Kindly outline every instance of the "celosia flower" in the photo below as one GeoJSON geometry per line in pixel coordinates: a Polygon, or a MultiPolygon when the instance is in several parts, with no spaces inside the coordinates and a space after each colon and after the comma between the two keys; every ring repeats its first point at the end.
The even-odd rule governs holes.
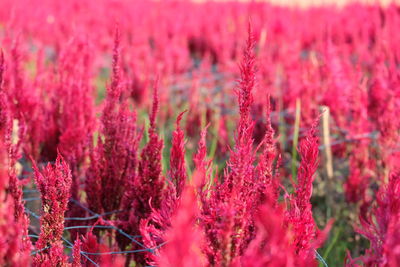
{"type": "Polygon", "coordinates": [[[80,239],[78,238],[77,238],[74,243],[73,250],[73,258],[72,267],[80,267],[82,266],[81,261],[81,249],[82,243],[80,239]]]}
{"type": "MultiPolygon", "coordinates": [[[[156,129],[156,125],[155,121],[159,104],[157,91],[158,83],[157,81],[154,90],[153,104],[150,119],[150,126],[148,132],[149,140],[145,147],[143,148],[138,166],[137,176],[131,184],[132,187],[127,191],[123,201],[123,208],[127,210],[119,215],[119,225],[127,232],[134,235],[140,234],[140,226],[145,232],[146,223],[140,221],[149,219],[150,214],[155,210],[161,210],[163,205],[164,189],[164,178],[162,174],[161,162],[163,142],[158,136],[156,129]]],[[[144,263],[146,253],[138,253],[134,255],[137,262],[144,263]]],[[[123,248],[128,245],[128,240],[119,238],[119,245],[123,248]]],[[[137,243],[133,245],[137,248],[137,243]]]]}
{"type": "MultiPolygon", "coordinates": [[[[10,65],[11,78],[7,89],[7,93],[9,100],[11,113],[13,118],[18,119],[19,127],[22,128],[26,128],[24,136],[20,136],[23,140],[22,146],[25,151],[36,159],[40,153],[40,145],[45,140],[46,129],[50,128],[51,123],[50,121],[44,126],[43,121],[45,105],[44,101],[40,99],[38,92],[25,78],[24,71],[22,67],[22,54],[20,50],[20,39],[16,38],[13,42],[10,54],[11,58],[10,65]]],[[[50,150],[55,151],[56,147],[50,150]]]]}
{"type": "Polygon", "coordinates": [[[210,179],[209,173],[211,165],[212,160],[207,160],[207,155],[206,136],[209,125],[203,129],[200,134],[200,139],[198,145],[197,151],[193,158],[194,163],[197,176],[196,175],[197,179],[195,185],[197,186],[197,190],[203,202],[207,201],[206,200],[208,190],[206,190],[205,185],[210,179]]]}
{"type": "MultiPolygon", "coordinates": [[[[92,229],[86,233],[85,237],[82,237],[82,246],[81,244],[82,251],[90,253],[99,253],[100,249],[100,246],[97,241],[97,237],[92,233],[92,229]]],[[[96,263],[99,262],[99,255],[87,255],[88,258],[96,263]]],[[[90,261],[85,257],[82,257],[82,263],[86,265],[90,265],[90,261]]]]}
{"type": "Polygon", "coordinates": [[[80,188],[80,183],[79,179],[82,175],[84,170],[83,166],[89,149],[89,141],[94,129],[96,125],[94,110],[93,89],[90,84],[92,62],[87,42],[82,41],[77,38],[77,40],[73,40],[60,55],[59,72],[59,78],[56,82],[57,89],[54,94],[55,102],[58,108],[55,112],[58,116],[57,125],[59,129],[59,142],[58,147],[60,152],[70,165],[73,180],[71,190],[71,194],[74,199],[78,199],[78,195],[80,188]]]}
{"type": "Polygon", "coordinates": [[[59,154],[53,167],[50,163],[41,172],[34,161],[33,166],[35,173],[35,180],[41,194],[42,206],[42,214],[40,220],[41,232],[38,240],[35,245],[37,250],[43,250],[35,258],[34,263],[39,266],[43,264],[65,264],[66,258],[63,252],[63,247],[61,239],[64,228],[64,214],[67,208],[70,195],[70,189],[72,180],[70,170],[67,164],[59,154]],[[42,249],[49,248],[47,251],[42,249]]]}
{"type": "MultiPolygon", "coordinates": [[[[158,266],[163,267],[170,267],[175,266],[177,267],[192,266],[196,267],[205,266],[205,259],[202,253],[201,248],[202,243],[204,242],[202,234],[196,222],[198,215],[197,202],[194,185],[190,185],[185,188],[183,192],[182,197],[175,215],[172,218],[171,227],[165,234],[166,243],[161,247],[159,256],[157,259],[158,266]]],[[[195,172],[193,180],[197,180],[197,175],[195,172]]]]}
{"type": "Polygon", "coordinates": [[[186,182],[187,176],[185,162],[185,149],[184,147],[185,143],[183,130],[180,127],[180,122],[182,118],[184,112],[178,115],[176,123],[176,128],[172,135],[172,145],[170,155],[170,165],[169,178],[174,184],[176,188],[176,195],[178,199],[182,192],[186,182]]]}
{"type": "Polygon", "coordinates": [[[267,99],[266,116],[266,127],[264,137],[260,144],[263,146],[263,151],[259,158],[257,168],[257,173],[258,179],[257,183],[260,187],[259,189],[260,197],[260,201],[263,202],[265,201],[265,197],[267,197],[277,204],[279,195],[280,185],[278,178],[274,176],[274,162],[278,154],[276,144],[274,137],[274,131],[271,124],[270,113],[270,99],[269,95],[267,99]],[[270,194],[269,196],[265,196],[266,193],[270,194]]]}
{"type": "Polygon", "coordinates": [[[19,200],[7,192],[10,185],[10,180],[8,166],[9,162],[7,149],[8,145],[6,145],[4,141],[5,137],[3,131],[0,136],[0,219],[0,266],[29,266],[31,261],[30,254],[31,244],[29,239],[27,236],[27,227],[28,223],[25,213],[19,214],[20,211],[16,212],[15,209],[20,207],[21,202],[15,202],[19,200]]]}
{"type": "MultiPolygon", "coordinates": [[[[365,200],[367,189],[369,185],[373,167],[370,160],[371,155],[370,148],[371,141],[368,137],[355,142],[351,149],[352,151],[349,157],[349,175],[344,186],[347,201],[352,202],[357,202],[361,200],[365,200]]],[[[366,82],[363,82],[353,90],[351,101],[351,115],[352,123],[350,124],[349,135],[348,133],[349,138],[353,138],[358,135],[370,132],[371,130],[371,123],[368,117],[368,104],[366,82]]]]}
{"type": "Polygon", "coordinates": [[[286,216],[286,223],[288,226],[293,228],[293,244],[297,253],[301,259],[306,261],[314,259],[314,251],[319,245],[321,239],[315,222],[312,215],[312,206],[310,201],[312,194],[313,184],[315,173],[318,167],[319,160],[318,159],[319,150],[318,137],[316,134],[319,118],[311,128],[304,139],[301,142],[299,148],[299,152],[301,159],[300,165],[298,171],[297,182],[294,194],[290,196],[289,205],[286,216]]]}
{"type": "MultiPolygon", "coordinates": [[[[142,236],[142,240],[144,245],[149,248],[155,248],[165,242],[166,242],[165,233],[171,226],[171,217],[175,213],[176,207],[179,203],[182,191],[184,188],[186,181],[185,153],[184,144],[184,134],[180,127],[180,123],[183,113],[181,113],[177,118],[175,131],[173,132],[171,152],[170,155],[170,166],[169,175],[170,181],[167,186],[163,191],[161,206],[157,209],[152,207],[152,211],[148,218],[143,218],[140,222],[140,232],[142,236]]],[[[158,250],[156,250],[152,253],[146,253],[147,263],[153,265],[157,259],[158,250]]]]}
{"type": "Polygon", "coordinates": [[[215,265],[227,266],[237,257],[241,255],[254,236],[254,221],[253,219],[255,208],[257,185],[254,166],[255,154],[253,150],[253,129],[254,123],[251,119],[250,114],[250,108],[253,102],[252,93],[255,83],[254,50],[254,42],[250,26],[249,24],[249,34],[243,60],[240,66],[241,74],[241,78],[237,92],[239,105],[240,114],[239,125],[238,123],[235,139],[236,144],[232,151],[224,175],[223,183],[218,184],[214,190],[210,192],[210,198],[202,198],[202,202],[201,224],[205,231],[206,243],[207,248],[204,248],[210,264],[215,265]]]}
{"type": "Polygon", "coordinates": [[[98,137],[98,143],[97,147],[92,149],[91,154],[91,166],[87,173],[86,185],[88,197],[89,208],[97,212],[105,211],[106,212],[115,211],[120,208],[121,202],[127,186],[131,186],[136,175],[137,161],[137,149],[139,141],[141,137],[137,132],[136,127],[136,112],[130,112],[126,99],[120,100],[122,87],[121,82],[121,76],[119,62],[119,32],[117,28],[115,35],[113,57],[113,69],[111,83],[107,90],[106,102],[102,113],[100,133],[102,138],[98,137]]]}

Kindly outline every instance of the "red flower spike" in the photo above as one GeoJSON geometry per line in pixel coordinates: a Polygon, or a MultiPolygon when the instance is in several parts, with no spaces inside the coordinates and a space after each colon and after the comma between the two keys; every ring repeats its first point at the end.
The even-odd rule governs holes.
{"type": "MultiPolygon", "coordinates": [[[[148,229],[147,222],[151,221],[151,216],[156,217],[159,215],[152,215],[160,212],[164,214],[169,214],[169,207],[173,204],[168,201],[163,201],[166,195],[171,196],[164,188],[165,182],[162,171],[161,161],[162,157],[163,141],[159,137],[156,131],[155,118],[156,118],[158,109],[157,82],[155,83],[152,111],[150,117],[150,128],[148,129],[149,141],[142,150],[140,160],[138,164],[137,178],[133,181],[131,190],[125,196],[123,206],[128,208],[128,213],[123,212],[119,218],[119,222],[123,230],[134,235],[144,235],[145,238],[148,229]]],[[[139,253],[134,255],[137,262],[144,263],[154,257],[148,253],[139,253]]],[[[124,247],[128,244],[127,241],[119,240],[120,247],[124,247]]],[[[146,241],[149,245],[155,240],[149,239],[146,241]]],[[[168,219],[164,222],[168,225],[169,215],[165,215],[168,219]]],[[[133,245],[139,249],[136,244],[133,245]]],[[[164,228],[163,222],[161,227],[164,228]]]]}
{"type": "Polygon", "coordinates": [[[0,136],[0,216],[0,237],[1,235],[0,244],[0,266],[29,266],[31,261],[31,244],[29,239],[27,236],[27,231],[29,223],[26,215],[22,212],[21,216],[16,216],[17,213],[14,209],[18,207],[20,203],[16,203],[17,199],[13,196],[10,197],[8,192],[10,185],[9,169],[10,159],[6,157],[8,156],[7,149],[8,145],[5,145],[3,132],[0,136]]]}
{"type": "Polygon", "coordinates": [[[108,212],[120,209],[126,190],[133,185],[136,176],[137,166],[137,154],[139,142],[141,137],[136,128],[136,113],[129,110],[129,106],[127,101],[121,93],[121,82],[119,44],[120,40],[119,31],[120,30],[116,29],[114,38],[113,61],[111,83],[107,90],[107,94],[104,107],[101,118],[101,123],[100,133],[102,138],[98,137],[98,146],[91,149],[91,166],[87,173],[86,188],[88,195],[88,200],[89,208],[99,213],[103,211],[108,212]],[[101,201],[101,207],[98,206],[101,201]]]}
{"type": "Polygon", "coordinates": [[[64,229],[64,214],[67,208],[70,195],[70,189],[72,180],[70,170],[67,164],[59,153],[55,165],[48,164],[41,172],[33,161],[33,166],[35,174],[35,179],[38,188],[41,194],[42,206],[42,214],[40,220],[41,232],[38,240],[36,244],[36,249],[40,250],[49,247],[51,248],[39,253],[35,257],[34,262],[36,266],[49,263],[54,264],[65,264],[65,255],[63,255],[63,248],[61,239],[64,229]]]}
{"type": "Polygon", "coordinates": [[[72,267],[80,267],[82,266],[81,261],[81,249],[82,243],[80,239],[78,238],[77,238],[74,243],[73,250],[73,258],[72,267]]]}
{"type": "Polygon", "coordinates": [[[240,114],[240,119],[237,127],[235,141],[235,146],[231,152],[230,158],[225,169],[223,183],[217,184],[216,189],[210,192],[210,197],[202,197],[202,201],[201,224],[205,231],[206,245],[204,250],[211,265],[218,265],[227,266],[236,260],[243,252],[254,237],[254,213],[256,209],[257,187],[256,174],[254,166],[255,156],[255,152],[253,149],[253,133],[254,123],[250,116],[250,109],[253,102],[252,92],[255,84],[255,69],[254,64],[255,58],[253,50],[255,45],[250,26],[249,27],[249,35],[244,53],[244,57],[240,66],[241,78],[237,91],[240,114]]]}
{"type": "Polygon", "coordinates": [[[314,253],[315,246],[321,244],[316,244],[315,241],[318,236],[318,230],[312,215],[312,207],[310,201],[313,185],[314,176],[318,166],[318,157],[319,151],[318,136],[316,135],[319,119],[315,121],[315,122],[304,139],[300,142],[299,149],[301,160],[298,172],[298,178],[294,194],[290,196],[290,207],[288,207],[287,216],[287,223],[293,227],[293,232],[294,238],[293,243],[298,254],[302,260],[311,260],[315,258],[314,253]]]}
{"type": "Polygon", "coordinates": [[[185,158],[185,146],[184,148],[185,143],[183,130],[180,127],[180,122],[182,117],[185,112],[181,112],[177,118],[176,123],[176,128],[172,135],[172,144],[170,156],[170,167],[169,176],[171,180],[174,184],[176,188],[176,197],[179,198],[184,188],[187,177],[185,158]]]}
{"type": "Polygon", "coordinates": [[[276,144],[274,137],[274,129],[272,128],[270,116],[270,98],[269,95],[267,99],[266,116],[266,129],[264,137],[260,145],[263,145],[263,150],[259,158],[257,168],[258,182],[260,193],[260,200],[261,202],[265,201],[265,197],[270,198],[273,202],[277,204],[278,200],[280,187],[280,183],[278,179],[274,174],[274,168],[273,164],[278,155],[276,144]],[[268,193],[268,196],[264,195],[268,193]]]}

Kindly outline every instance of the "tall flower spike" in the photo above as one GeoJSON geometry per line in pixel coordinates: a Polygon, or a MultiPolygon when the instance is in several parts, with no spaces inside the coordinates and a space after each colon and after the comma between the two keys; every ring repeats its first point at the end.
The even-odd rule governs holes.
{"type": "Polygon", "coordinates": [[[185,146],[184,148],[185,143],[183,130],[180,127],[180,122],[185,111],[179,114],[176,121],[176,128],[172,135],[172,144],[170,156],[170,167],[169,176],[172,181],[175,185],[176,191],[176,196],[179,198],[184,188],[187,177],[185,162],[185,146]]]}
{"type": "Polygon", "coordinates": [[[82,243],[80,239],[78,238],[77,238],[74,243],[73,250],[73,258],[72,267],[80,267],[82,266],[81,261],[81,249],[82,243]]]}
{"type": "Polygon", "coordinates": [[[104,148],[106,153],[111,153],[112,148],[114,139],[112,140],[116,134],[117,130],[116,127],[118,112],[117,108],[119,107],[119,100],[121,93],[120,79],[119,54],[119,32],[116,28],[115,32],[113,53],[112,68],[111,84],[107,88],[107,95],[105,101],[105,105],[102,114],[101,121],[103,125],[103,131],[106,138],[110,139],[110,142],[105,141],[105,146],[104,148]]]}
{"type": "Polygon", "coordinates": [[[246,136],[248,129],[251,125],[252,121],[250,117],[250,111],[253,100],[252,92],[254,88],[255,84],[255,58],[254,51],[255,43],[252,31],[251,25],[249,22],[248,31],[248,38],[246,43],[246,47],[244,51],[243,59],[240,66],[241,77],[239,83],[239,88],[237,91],[239,101],[240,119],[238,127],[238,139],[240,140],[246,136]]]}
{"type": "Polygon", "coordinates": [[[319,153],[319,139],[317,135],[317,130],[319,119],[312,126],[305,139],[300,143],[299,152],[301,158],[301,162],[299,167],[298,176],[298,181],[296,186],[297,206],[300,210],[305,210],[311,207],[310,200],[312,193],[312,185],[314,178],[315,173],[318,167],[319,161],[318,157],[319,153]]]}
{"type": "MultiPolygon", "coordinates": [[[[140,223],[140,231],[142,236],[143,244],[148,247],[156,247],[168,240],[165,239],[165,233],[171,226],[171,216],[175,214],[177,205],[179,205],[182,192],[184,190],[186,179],[185,157],[184,140],[184,135],[182,130],[180,127],[180,122],[184,113],[184,111],[178,115],[176,123],[176,129],[173,133],[170,161],[170,167],[169,176],[171,181],[163,191],[161,206],[157,209],[152,208],[152,212],[148,217],[141,220],[140,223]]],[[[153,254],[147,253],[146,258],[147,264],[154,265],[158,258],[153,254]]]]}
{"type": "Polygon", "coordinates": [[[120,74],[120,36],[119,28],[117,27],[115,28],[114,43],[113,53],[112,72],[112,77],[111,84],[109,92],[113,97],[117,98],[120,96],[121,92],[120,79],[121,79],[120,74]]]}
{"type": "Polygon", "coordinates": [[[260,200],[262,203],[265,199],[265,194],[269,194],[268,198],[271,198],[273,202],[277,204],[279,193],[280,181],[273,175],[274,168],[273,164],[278,154],[276,145],[274,137],[274,129],[272,128],[270,116],[270,97],[268,94],[266,106],[267,111],[266,114],[266,131],[262,142],[263,150],[260,156],[257,167],[258,175],[259,182],[258,183],[260,192],[260,200]]]}
{"type": "MultiPolygon", "coordinates": [[[[158,108],[157,83],[155,83],[152,111],[150,117],[150,127],[148,130],[149,140],[141,152],[141,157],[138,166],[137,178],[134,182],[134,188],[132,194],[126,201],[130,201],[130,209],[129,220],[123,224],[124,229],[133,234],[141,235],[140,228],[145,229],[146,228],[146,222],[140,222],[143,220],[148,220],[150,215],[153,213],[153,210],[158,211],[162,209],[164,193],[164,178],[162,174],[162,167],[161,162],[162,158],[163,140],[159,138],[156,129],[155,120],[158,108]]],[[[135,261],[144,264],[149,255],[143,253],[135,254],[135,261]]],[[[119,246],[123,247],[128,244],[121,242],[119,246]]]]}
{"type": "Polygon", "coordinates": [[[39,238],[36,244],[36,249],[41,250],[49,246],[52,248],[39,253],[34,260],[35,265],[39,266],[46,263],[57,264],[62,264],[66,262],[66,258],[63,254],[63,247],[61,239],[64,228],[64,214],[67,208],[68,202],[70,195],[70,189],[72,180],[70,170],[67,163],[63,159],[59,153],[54,166],[48,164],[41,172],[33,161],[33,166],[35,174],[35,180],[41,194],[42,206],[42,214],[40,220],[40,226],[41,230],[39,238]]]}
{"type": "MultiPolygon", "coordinates": [[[[126,191],[127,187],[131,185],[136,176],[137,162],[137,151],[141,135],[137,133],[136,124],[136,112],[130,111],[129,106],[125,97],[121,98],[121,77],[119,64],[119,31],[116,29],[114,44],[113,61],[111,83],[107,90],[106,102],[102,113],[99,140],[99,145],[91,150],[91,158],[94,159],[87,174],[86,184],[86,188],[90,188],[92,182],[99,188],[98,179],[100,179],[100,184],[101,194],[100,199],[103,211],[108,212],[114,211],[120,209],[122,199],[126,191]]],[[[99,198],[94,190],[88,189],[90,196],[88,196],[89,204],[93,204],[97,210],[99,198]]]]}
{"type": "Polygon", "coordinates": [[[241,76],[238,87],[236,90],[238,97],[240,116],[239,123],[236,130],[235,145],[228,163],[229,171],[226,178],[228,188],[231,189],[233,185],[241,187],[248,179],[248,183],[252,183],[253,173],[254,152],[252,151],[253,147],[253,133],[254,123],[250,116],[250,110],[253,100],[252,91],[254,90],[256,74],[254,49],[255,43],[252,32],[251,26],[249,23],[248,33],[248,37],[242,61],[240,65],[240,70],[241,76]]]}
{"type": "Polygon", "coordinates": [[[154,208],[158,209],[160,206],[161,198],[161,194],[164,184],[161,173],[161,165],[163,142],[159,137],[156,131],[155,119],[157,115],[158,107],[158,81],[157,81],[154,88],[153,104],[150,119],[150,127],[148,131],[149,137],[149,142],[143,149],[141,155],[141,160],[139,164],[139,170],[138,170],[140,179],[137,180],[137,184],[138,188],[146,189],[140,194],[144,198],[142,204],[145,205],[145,213],[151,211],[148,203],[150,199],[154,208]]]}
{"type": "Polygon", "coordinates": [[[312,216],[312,208],[310,200],[312,192],[314,176],[318,166],[318,136],[316,135],[319,119],[317,119],[305,137],[301,142],[299,148],[299,152],[301,159],[298,175],[298,180],[295,186],[295,193],[290,198],[290,206],[288,210],[288,215],[287,219],[289,223],[293,227],[294,239],[294,244],[296,251],[302,259],[314,259],[314,253],[312,245],[317,236],[317,230],[316,225],[312,216]]]}
{"type": "Polygon", "coordinates": [[[117,27],[115,31],[113,54],[111,84],[107,88],[107,94],[105,106],[103,111],[101,120],[103,124],[104,130],[106,135],[112,135],[117,130],[112,127],[115,119],[116,113],[116,109],[118,106],[120,95],[121,94],[120,77],[119,56],[120,58],[119,51],[119,31],[117,27]]]}
{"type": "Polygon", "coordinates": [[[256,194],[258,186],[256,180],[254,163],[255,159],[255,153],[253,147],[253,133],[254,123],[250,116],[250,108],[253,102],[252,92],[255,84],[255,69],[254,64],[255,58],[253,50],[255,45],[250,26],[249,27],[249,35],[244,53],[244,57],[240,66],[241,76],[238,87],[236,91],[238,98],[240,115],[240,119],[235,134],[235,145],[231,152],[224,174],[224,178],[222,183],[217,184],[216,189],[210,192],[210,197],[202,197],[202,206],[201,223],[205,231],[206,242],[209,244],[203,249],[206,251],[210,265],[215,265],[228,266],[240,256],[254,237],[254,213],[256,210],[256,194]]]}
{"type": "Polygon", "coordinates": [[[28,235],[28,228],[27,215],[26,217],[22,210],[22,216],[16,216],[15,208],[18,206],[15,202],[16,200],[14,196],[10,197],[8,193],[10,185],[9,184],[11,178],[9,174],[9,161],[7,150],[8,145],[6,145],[4,141],[5,137],[3,132],[0,132],[0,219],[0,266],[30,266],[30,261],[31,245],[28,235]]]}
{"type": "Polygon", "coordinates": [[[159,82],[159,78],[157,77],[154,85],[153,100],[151,113],[150,118],[150,129],[151,131],[155,131],[155,122],[159,107],[158,90],[159,82]]]}
{"type": "Polygon", "coordinates": [[[206,183],[209,180],[207,174],[208,176],[208,171],[211,164],[211,160],[206,159],[207,155],[206,138],[207,130],[209,126],[208,124],[201,132],[200,135],[200,139],[198,143],[197,153],[195,155],[193,160],[195,165],[195,169],[197,174],[196,177],[198,178],[194,182],[197,187],[198,191],[201,195],[202,197],[206,197],[203,194],[203,190],[206,183]]]}

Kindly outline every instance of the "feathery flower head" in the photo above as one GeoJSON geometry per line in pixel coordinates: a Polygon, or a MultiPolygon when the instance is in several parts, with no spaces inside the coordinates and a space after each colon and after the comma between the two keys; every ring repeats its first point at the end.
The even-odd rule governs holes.
{"type": "Polygon", "coordinates": [[[67,208],[70,195],[70,189],[72,180],[71,177],[71,173],[69,167],[60,154],[58,154],[54,167],[49,163],[41,172],[34,161],[33,166],[35,174],[35,180],[41,194],[42,206],[42,215],[40,220],[41,230],[39,239],[36,244],[36,249],[42,249],[48,246],[56,245],[60,242],[64,228],[64,214],[67,208]]]}

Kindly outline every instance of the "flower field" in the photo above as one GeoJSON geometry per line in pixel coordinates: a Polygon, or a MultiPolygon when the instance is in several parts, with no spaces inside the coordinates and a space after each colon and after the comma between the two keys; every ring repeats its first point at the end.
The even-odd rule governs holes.
{"type": "Polygon", "coordinates": [[[79,266],[242,267],[283,266],[400,266],[400,33],[400,6],[355,3],[338,7],[327,5],[309,7],[279,6],[262,2],[222,2],[95,0],[1,0],[0,5],[0,266],[79,266]]]}

